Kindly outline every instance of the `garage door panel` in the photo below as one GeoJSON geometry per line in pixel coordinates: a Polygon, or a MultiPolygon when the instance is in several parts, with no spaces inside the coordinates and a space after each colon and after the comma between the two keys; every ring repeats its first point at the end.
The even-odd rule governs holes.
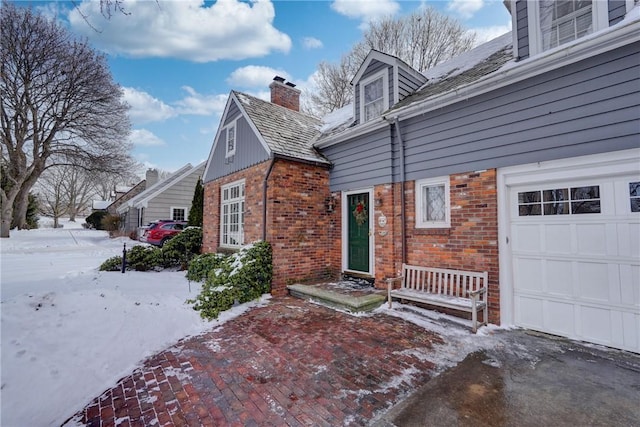
{"type": "Polygon", "coordinates": [[[514,239],[514,250],[522,252],[539,253],[542,248],[540,240],[540,226],[536,225],[520,225],[515,232],[517,235],[514,239]]]}
{"type": "Polygon", "coordinates": [[[543,278],[542,274],[543,270],[543,264],[541,259],[527,258],[521,257],[516,260],[517,272],[515,274],[518,285],[518,289],[525,291],[541,292],[543,289],[543,278]]]}
{"type": "Polygon", "coordinates": [[[580,254],[596,256],[607,255],[606,232],[606,228],[605,224],[576,224],[577,248],[577,252],[580,254]]]}
{"type": "Polygon", "coordinates": [[[572,263],[568,261],[557,261],[551,260],[546,262],[546,272],[545,277],[546,287],[545,291],[553,295],[572,298],[574,294],[573,287],[573,280],[572,263]]]}
{"type": "Polygon", "coordinates": [[[543,300],[539,298],[529,297],[517,297],[515,301],[516,309],[516,320],[518,324],[536,330],[544,330],[543,315],[544,312],[543,307],[543,300]]]}
{"type": "Polygon", "coordinates": [[[621,265],[619,270],[620,274],[620,287],[621,303],[629,305],[632,308],[640,309],[640,266],[636,265],[621,265]]]}
{"type": "Polygon", "coordinates": [[[578,281],[577,279],[578,294],[581,299],[593,302],[610,303],[610,286],[615,286],[609,282],[609,269],[607,264],[582,262],[576,262],[578,281]]]}
{"type": "Polygon", "coordinates": [[[622,326],[620,333],[622,336],[622,347],[630,349],[636,348],[640,348],[640,314],[629,312],[624,312],[622,315],[622,326]]]}
{"type": "Polygon", "coordinates": [[[551,253],[568,255],[573,253],[572,245],[573,235],[570,225],[562,224],[550,224],[544,226],[545,246],[545,250],[551,253]]]}
{"type": "MultiPolygon", "coordinates": [[[[628,232],[619,233],[626,238],[625,246],[628,246],[628,251],[622,251],[621,253],[625,253],[629,255],[636,260],[640,259],[640,223],[633,223],[628,225],[628,232]]],[[[621,246],[621,250],[623,249],[621,246]]]]}
{"type": "Polygon", "coordinates": [[[589,306],[582,306],[580,312],[580,322],[582,326],[582,337],[586,340],[607,345],[612,344],[612,325],[611,318],[612,314],[610,310],[589,306]]]}
{"type": "Polygon", "coordinates": [[[570,335],[575,335],[575,306],[570,302],[565,302],[549,300],[543,302],[545,309],[545,322],[544,326],[546,331],[556,334],[565,336],[570,335]]]}

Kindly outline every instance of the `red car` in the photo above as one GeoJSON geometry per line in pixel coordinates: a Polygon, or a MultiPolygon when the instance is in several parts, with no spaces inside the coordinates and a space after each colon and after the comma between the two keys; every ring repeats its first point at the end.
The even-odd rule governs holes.
{"type": "Polygon", "coordinates": [[[152,223],[149,226],[144,232],[139,241],[141,241],[157,246],[161,247],[170,239],[181,232],[187,227],[187,223],[183,221],[167,221],[163,220],[152,223]]]}

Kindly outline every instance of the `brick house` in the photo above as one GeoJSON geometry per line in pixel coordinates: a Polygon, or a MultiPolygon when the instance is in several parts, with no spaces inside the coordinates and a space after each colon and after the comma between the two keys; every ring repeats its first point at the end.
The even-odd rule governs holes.
{"type": "MultiPolygon", "coordinates": [[[[518,0],[504,2],[512,14],[513,31],[422,73],[394,57],[372,50],[352,80],[355,101],[335,118],[316,125],[309,117],[307,132],[291,131],[300,122],[278,112],[282,108],[232,92],[205,174],[206,211],[211,213],[204,228],[209,252],[220,246],[220,186],[258,174],[252,188],[253,206],[245,208],[245,241],[265,236],[279,253],[274,293],[281,293],[287,281],[322,276],[322,271],[355,274],[376,279],[376,286],[397,275],[402,263],[489,272],[489,320],[493,323],[517,326],[640,352],[640,96],[640,7],[633,1],[569,2],[570,10],[552,9],[560,3],[518,0]],[[224,163],[224,137],[229,134],[229,118],[250,116],[246,111],[234,114],[242,100],[270,115],[251,128],[255,134],[277,129],[278,136],[294,136],[287,160],[264,154],[250,163],[245,153],[231,162],[224,163]],[[288,213],[256,215],[261,202],[268,207],[289,205],[288,213]],[[314,161],[298,159],[297,150],[313,150],[314,161]],[[312,196],[307,178],[315,175],[316,170],[318,193],[312,196]],[[275,176],[269,162],[282,163],[275,176]],[[316,202],[295,205],[304,197],[316,202]],[[296,172],[284,171],[286,161],[296,172]]],[[[233,151],[245,143],[239,132],[232,131],[233,151]]],[[[261,143],[274,152],[281,148],[276,140],[261,143]]]]}
{"type": "Polygon", "coordinates": [[[270,86],[272,102],[267,102],[246,94],[232,91],[226,105],[204,175],[203,252],[237,248],[246,243],[258,240],[270,241],[273,249],[274,276],[272,286],[273,294],[285,294],[288,281],[316,280],[337,274],[339,226],[335,212],[327,207],[329,199],[329,161],[311,146],[322,122],[298,112],[300,91],[277,76],[270,86]]]}

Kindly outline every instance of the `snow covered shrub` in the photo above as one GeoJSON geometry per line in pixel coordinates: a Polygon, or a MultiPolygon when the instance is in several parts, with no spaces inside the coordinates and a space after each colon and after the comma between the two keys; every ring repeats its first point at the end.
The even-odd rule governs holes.
{"type": "Polygon", "coordinates": [[[221,268],[223,262],[226,257],[225,255],[218,253],[208,253],[195,256],[189,263],[186,277],[188,280],[201,282],[205,280],[210,272],[221,268]]]}
{"type": "Polygon", "coordinates": [[[198,227],[189,227],[165,243],[162,249],[165,265],[166,267],[174,266],[182,269],[186,269],[190,260],[200,253],[202,244],[202,229],[198,227]]]}
{"type": "Polygon", "coordinates": [[[99,268],[100,271],[121,271],[122,261],[122,257],[120,256],[115,256],[108,259],[101,264],[99,268]]]}
{"type": "Polygon", "coordinates": [[[244,247],[236,253],[223,259],[219,268],[210,271],[199,295],[189,302],[195,303],[194,309],[199,310],[202,317],[209,319],[217,318],[220,312],[227,310],[237,303],[243,303],[259,298],[262,294],[270,292],[273,267],[271,246],[266,242],[262,241],[244,247]]]}
{"type": "Polygon", "coordinates": [[[132,270],[139,271],[158,270],[162,268],[163,264],[163,256],[161,248],[140,245],[131,247],[131,249],[127,251],[127,263],[126,268],[132,270]]]}

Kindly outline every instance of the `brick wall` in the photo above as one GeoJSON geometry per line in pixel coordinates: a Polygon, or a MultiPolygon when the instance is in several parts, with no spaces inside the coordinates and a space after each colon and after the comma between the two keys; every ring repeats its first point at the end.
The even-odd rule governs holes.
{"type": "Polygon", "coordinates": [[[340,235],[339,206],[331,214],[327,210],[327,203],[330,196],[329,187],[329,172],[326,168],[289,161],[279,160],[275,164],[269,181],[268,194],[268,219],[267,240],[272,244],[274,255],[274,277],[272,285],[272,294],[277,295],[286,293],[286,284],[294,282],[305,282],[337,277],[340,271],[340,262],[339,239],[340,235]]]}
{"type": "MultiPolygon", "coordinates": [[[[329,197],[329,173],[326,167],[310,165],[279,159],[275,162],[269,178],[267,192],[267,239],[273,247],[274,276],[272,283],[272,294],[277,295],[285,294],[287,283],[317,280],[330,276],[337,276],[340,269],[339,235],[340,231],[338,203],[333,213],[328,213],[326,208],[329,197]]],[[[204,189],[203,252],[215,252],[219,249],[220,219],[220,187],[245,178],[245,215],[244,219],[245,243],[262,239],[263,184],[270,162],[265,162],[245,170],[205,184],[204,189]]]]}
{"type": "Polygon", "coordinates": [[[407,258],[407,263],[411,264],[474,271],[489,271],[489,322],[499,324],[500,319],[499,306],[499,274],[497,206],[496,169],[479,172],[450,175],[451,228],[446,229],[415,229],[415,182],[405,182],[407,258]]]}

